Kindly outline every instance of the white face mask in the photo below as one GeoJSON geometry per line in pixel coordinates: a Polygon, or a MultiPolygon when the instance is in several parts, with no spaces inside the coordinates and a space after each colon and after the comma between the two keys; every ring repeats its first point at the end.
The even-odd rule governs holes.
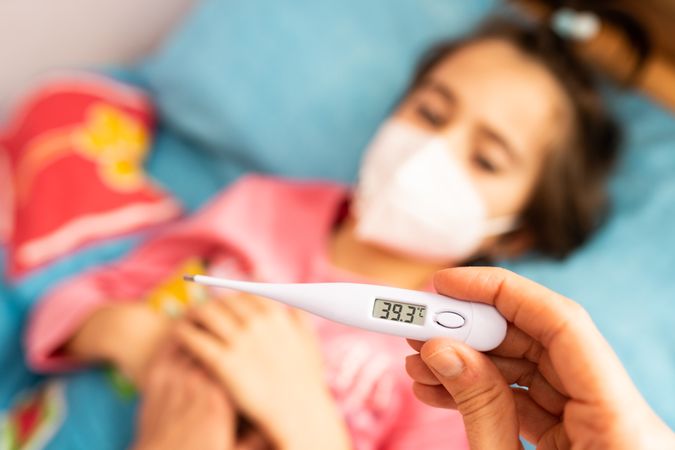
{"type": "Polygon", "coordinates": [[[488,219],[485,204],[469,177],[462,169],[445,140],[396,120],[390,120],[383,125],[367,149],[354,198],[357,236],[363,240],[417,259],[440,263],[459,262],[472,256],[479,248],[485,237],[511,231],[517,223],[513,216],[488,219]]]}

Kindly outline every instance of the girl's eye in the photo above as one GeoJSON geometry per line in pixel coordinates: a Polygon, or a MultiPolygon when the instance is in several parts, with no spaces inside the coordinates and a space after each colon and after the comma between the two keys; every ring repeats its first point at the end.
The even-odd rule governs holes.
{"type": "Polygon", "coordinates": [[[499,167],[487,158],[480,154],[476,154],[473,159],[475,164],[478,168],[480,170],[484,172],[492,174],[496,174],[500,172],[499,167]]]}
{"type": "Polygon", "coordinates": [[[420,117],[426,122],[430,125],[434,127],[441,127],[446,123],[447,119],[444,115],[440,114],[427,106],[427,105],[422,104],[417,107],[417,112],[420,117]]]}

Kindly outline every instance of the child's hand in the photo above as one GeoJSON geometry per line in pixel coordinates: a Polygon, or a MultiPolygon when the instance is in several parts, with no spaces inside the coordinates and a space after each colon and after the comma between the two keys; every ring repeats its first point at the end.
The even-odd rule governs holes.
{"type": "Polygon", "coordinates": [[[313,332],[298,311],[292,311],[280,305],[258,297],[240,295],[222,299],[213,300],[194,309],[188,313],[187,319],[176,325],[175,332],[180,344],[215,375],[225,386],[240,410],[252,420],[280,449],[297,449],[315,448],[328,449],[349,447],[349,440],[341,417],[325,384],[320,355],[313,332]]]}
{"type": "Polygon", "coordinates": [[[210,378],[210,375],[193,363],[177,349],[166,346],[153,359],[151,368],[149,368],[138,417],[137,429],[138,436],[133,450],[225,450],[234,448],[236,412],[220,385],[210,378]]]}
{"type": "Polygon", "coordinates": [[[152,310],[143,303],[122,302],[97,309],[84,323],[69,342],[64,347],[64,352],[70,356],[86,362],[107,362],[113,364],[119,369],[138,386],[142,386],[149,361],[155,353],[161,342],[167,339],[170,319],[152,310]]]}

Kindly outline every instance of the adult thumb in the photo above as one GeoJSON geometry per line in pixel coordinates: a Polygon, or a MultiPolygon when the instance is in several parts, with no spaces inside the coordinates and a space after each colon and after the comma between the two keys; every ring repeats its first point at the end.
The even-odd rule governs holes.
{"type": "Polygon", "coordinates": [[[471,450],[506,450],[523,448],[519,438],[519,426],[514,397],[509,386],[497,368],[488,357],[456,341],[444,338],[437,338],[426,342],[422,347],[420,353],[422,359],[455,401],[458,411],[462,414],[471,450]]]}

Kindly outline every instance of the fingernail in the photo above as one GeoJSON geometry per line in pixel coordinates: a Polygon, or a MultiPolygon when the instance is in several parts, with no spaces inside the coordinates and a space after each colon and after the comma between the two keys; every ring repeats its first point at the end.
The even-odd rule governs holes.
{"type": "Polygon", "coordinates": [[[425,361],[430,367],[441,375],[448,378],[455,377],[461,373],[464,370],[465,366],[463,361],[455,350],[450,347],[443,347],[427,358],[425,361]]]}

